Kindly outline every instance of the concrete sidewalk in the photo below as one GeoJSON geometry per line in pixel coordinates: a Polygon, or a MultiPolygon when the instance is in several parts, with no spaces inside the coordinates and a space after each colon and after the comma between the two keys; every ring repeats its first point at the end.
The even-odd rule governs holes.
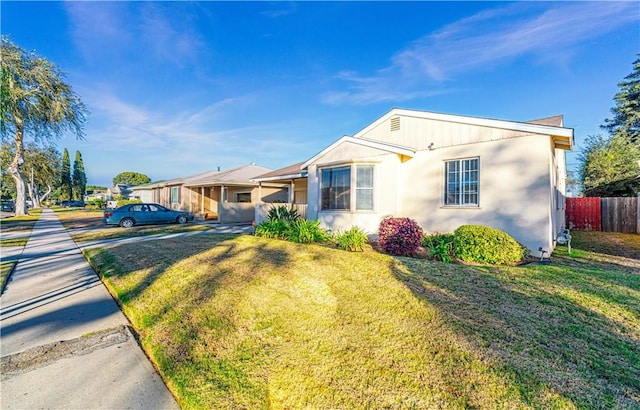
{"type": "Polygon", "coordinates": [[[1,409],[55,408],[100,409],[178,409],[177,404],[128,329],[128,322],[76,245],[51,210],[44,210],[34,228],[0,301],[1,409]]]}

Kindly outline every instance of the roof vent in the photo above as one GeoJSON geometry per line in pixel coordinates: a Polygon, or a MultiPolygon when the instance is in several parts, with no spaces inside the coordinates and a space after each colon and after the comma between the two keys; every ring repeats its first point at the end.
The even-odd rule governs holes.
{"type": "Polygon", "coordinates": [[[400,129],[400,117],[395,117],[390,119],[390,131],[399,131],[400,129]]]}

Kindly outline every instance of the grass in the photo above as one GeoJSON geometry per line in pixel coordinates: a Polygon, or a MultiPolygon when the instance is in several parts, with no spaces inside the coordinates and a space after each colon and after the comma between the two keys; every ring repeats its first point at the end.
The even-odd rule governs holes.
{"type": "Polygon", "coordinates": [[[29,237],[20,237],[22,238],[2,239],[0,241],[0,247],[10,247],[25,246],[28,241],[29,237]]]}
{"type": "Polygon", "coordinates": [[[0,261],[0,293],[4,291],[5,286],[10,274],[12,271],[17,262],[15,261],[8,261],[2,260],[4,261],[0,261]]]}
{"type": "Polygon", "coordinates": [[[466,266],[382,255],[371,250],[352,254],[320,245],[303,245],[248,236],[216,235],[139,243],[134,250],[127,246],[84,251],[139,332],[142,344],[183,408],[582,408],[640,408],[640,260],[623,256],[637,251],[635,239],[622,239],[612,255],[585,248],[601,236],[575,232],[572,256],[560,247],[552,257],[552,264],[511,267],[466,266]]]}
{"type": "Polygon", "coordinates": [[[39,218],[42,211],[41,209],[29,209],[29,215],[24,216],[12,217],[4,218],[0,220],[0,229],[4,232],[29,231],[32,229],[36,222],[39,218]]]}
{"type": "Polygon", "coordinates": [[[74,210],[70,211],[65,208],[61,208],[64,210],[57,213],[58,218],[74,240],[74,241],[81,242],[120,238],[143,236],[183,232],[204,231],[213,229],[207,226],[191,223],[181,225],[177,224],[157,225],[141,225],[126,229],[115,226],[106,226],[102,220],[103,214],[103,210],[74,210]]]}

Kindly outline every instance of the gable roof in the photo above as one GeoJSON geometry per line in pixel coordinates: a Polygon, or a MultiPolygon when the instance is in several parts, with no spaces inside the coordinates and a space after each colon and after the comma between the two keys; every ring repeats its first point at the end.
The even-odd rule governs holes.
{"type": "Polygon", "coordinates": [[[555,125],[547,125],[553,121],[557,121],[561,116],[550,117],[543,119],[524,122],[511,121],[459,115],[438,113],[432,112],[394,108],[387,113],[355,134],[353,138],[359,138],[386,121],[395,116],[402,116],[426,119],[470,125],[523,132],[527,132],[535,134],[548,135],[552,138],[554,145],[558,148],[572,150],[574,141],[574,133],[573,129],[555,125]]]}
{"type": "Polygon", "coordinates": [[[185,180],[184,185],[188,187],[199,186],[232,185],[255,185],[256,183],[252,181],[253,178],[266,172],[271,171],[271,169],[259,166],[253,163],[226,171],[201,174],[185,180]]]}
{"type": "Polygon", "coordinates": [[[252,181],[263,182],[289,179],[302,178],[307,176],[307,171],[303,170],[302,169],[303,162],[299,162],[264,174],[258,176],[252,179],[252,181]]]}
{"type": "Polygon", "coordinates": [[[563,115],[558,115],[549,117],[526,121],[526,123],[542,125],[546,125],[559,127],[563,127],[563,115]]]}
{"type": "Polygon", "coordinates": [[[403,157],[408,157],[410,158],[414,156],[416,151],[414,149],[384,142],[370,140],[368,139],[349,136],[344,136],[305,162],[301,166],[303,170],[311,164],[327,153],[344,143],[351,143],[397,154],[403,157]]]}

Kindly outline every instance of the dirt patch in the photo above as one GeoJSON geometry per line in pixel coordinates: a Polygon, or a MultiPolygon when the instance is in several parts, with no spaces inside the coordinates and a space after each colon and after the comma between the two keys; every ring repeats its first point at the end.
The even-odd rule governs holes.
{"type": "Polygon", "coordinates": [[[116,328],[104,330],[90,335],[77,338],[72,340],[60,341],[40,346],[18,353],[0,358],[0,378],[4,379],[13,375],[30,371],[34,369],[43,367],[60,359],[73,356],[84,355],[114,345],[123,343],[133,336],[126,326],[120,326],[116,328]]]}

